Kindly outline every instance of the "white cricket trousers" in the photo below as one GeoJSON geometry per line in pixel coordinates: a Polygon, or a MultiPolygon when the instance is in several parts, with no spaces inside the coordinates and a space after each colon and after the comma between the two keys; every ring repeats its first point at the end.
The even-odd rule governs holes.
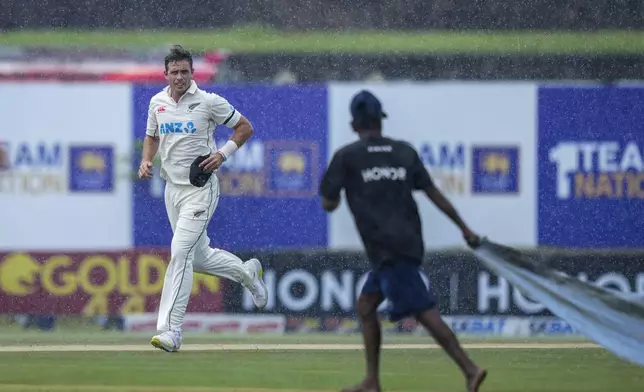
{"type": "Polygon", "coordinates": [[[168,216],[173,232],[171,247],[171,259],[166,271],[159,310],[157,326],[158,331],[180,331],[182,326],[193,283],[193,272],[219,276],[242,284],[246,287],[252,286],[252,278],[241,259],[228,251],[209,247],[210,240],[206,232],[208,224],[217,206],[219,198],[219,181],[214,173],[207,184],[201,188],[190,185],[177,185],[166,181],[165,192],[165,203],[168,216]]]}

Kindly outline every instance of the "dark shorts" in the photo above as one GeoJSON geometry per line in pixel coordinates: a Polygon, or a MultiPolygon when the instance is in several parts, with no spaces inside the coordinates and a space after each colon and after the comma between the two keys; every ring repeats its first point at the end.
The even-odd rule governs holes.
{"type": "Polygon", "coordinates": [[[384,266],[369,272],[361,293],[365,295],[381,292],[384,297],[390,301],[389,315],[389,319],[394,322],[421,312],[435,307],[436,303],[431,292],[427,287],[421,277],[422,271],[418,266],[411,263],[395,263],[397,264],[384,266]]]}

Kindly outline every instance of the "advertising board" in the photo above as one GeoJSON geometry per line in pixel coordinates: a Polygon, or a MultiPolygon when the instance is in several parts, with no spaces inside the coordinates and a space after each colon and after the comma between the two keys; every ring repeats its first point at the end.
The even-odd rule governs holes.
{"type": "MultiPolygon", "coordinates": [[[[217,173],[220,182],[221,196],[208,230],[212,244],[229,250],[252,249],[307,248],[325,247],[327,243],[326,216],[320,207],[317,192],[322,168],[326,162],[327,130],[327,91],[325,86],[242,86],[199,86],[207,91],[214,92],[224,97],[254,125],[254,136],[228,160],[217,173]]],[[[153,181],[139,181],[134,185],[133,214],[134,245],[138,247],[157,246],[170,246],[172,233],[165,211],[163,196],[164,185],[156,170],[153,181]]],[[[133,137],[139,141],[144,137],[149,99],[162,88],[137,86],[134,90],[134,111],[133,137]]],[[[230,137],[231,131],[222,126],[215,131],[215,139],[220,147],[230,137]]]]}
{"type": "MultiPolygon", "coordinates": [[[[282,315],[255,315],[233,314],[191,313],[187,313],[184,318],[183,329],[185,333],[199,332],[204,333],[245,334],[261,333],[266,334],[283,334],[286,329],[286,318],[282,315]]],[[[141,313],[139,314],[130,314],[124,317],[124,330],[134,332],[156,332],[157,324],[157,317],[156,313],[141,313]]]]}
{"type": "MultiPolygon", "coordinates": [[[[380,99],[388,116],[383,123],[383,131],[386,136],[407,141],[413,145],[439,188],[446,194],[473,229],[509,245],[520,246],[532,246],[536,244],[535,134],[537,85],[530,83],[482,83],[447,82],[443,83],[397,83],[377,84],[345,83],[329,84],[329,157],[342,146],[357,140],[357,135],[351,131],[349,105],[353,95],[363,89],[368,89],[380,99]]],[[[447,218],[419,193],[418,198],[426,247],[431,249],[464,245],[460,232],[447,218]]],[[[332,249],[363,249],[346,204],[342,203],[338,211],[330,216],[329,229],[329,244],[332,249]]]]}
{"type": "MultiPolygon", "coordinates": [[[[231,313],[275,313],[304,318],[354,317],[356,301],[363,284],[369,266],[360,252],[336,252],[332,254],[314,254],[292,253],[259,255],[264,266],[264,278],[269,290],[268,306],[262,311],[256,310],[249,295],[238,285],[227,285],[224,304],[225,311],[231,313]]],[[[490,272],[471,253],[433,253],[427,255],[423,268],[426,279],[425,283],[437,301],[441,314],[464,316],[497,316],[550,317],[554,316],[546,307],[515,288],[506,280],[490,272]]],[[[550,257],[534,256],[542,263],[579,279],[628,296],[644,297],[644,260],[637,255],[623,254],[602,255],[580,254],[565,254],[550,257]]],[[[378,310],[386,313],[389,305],[386,300],[378,310]]]]}
{"type": "Polygon", "coordinates": [[[642,156],[644,144],[644,87],[597,86],[587,87],[551,86],[539,89],[538,170],[538,237],[540,245],[585,248],[642,248],[644,244],[644,162],[642,156]]]}
{"type": "MultiPolygon", "coordinates": [[[[157,311],[163,285],[163,279],[169,258],[169,251],[161,250],[149,251],[140,250],[124,252],[58,252],[0,253],[0,314],[82,315],[86,316],[131,314],[157,311]]],[[[187,312],[220,312],[223,306],[222,298],[224,279],[195,273],[191,298],[187,308],[187,312]]]]}
{"type": "Polygon", "coordinates": [[[62,250],[123,249],[131,246],[131,186],[129,160],[132,147],[131,124],[130,86],[125,84],[3,83],[0,116],[5,122],[5,130],[0,136],[0,146],[8,156],[8,164],[0,168],[0,202],[4,207],[0,209],[0,250],[62,250]]]}
{"type": "MultiPolygon", "coordinates": [[[[0,253],[0,314],[109,315],[153,313],[157,310],[169,253],[167,249],[118,252],[20,252],[0,253]]],[[[264,266],[264,279],[269,290],[269,302],[264,310],[256,309],[246,290],[240,284],[196,273],[188,313],[258,314],[287,316],[290,329],[319,328],[305,320],[318,320],[327,328],[355,328],[355,324],[337,321],[355,319],[355,305],[369,267],[360,252],[326,253],[281,252],[258,254],[264,266]]],[[[554,317],[547,309],[483,267],[471,254],[429,254],[423,266],[425,283],[437,301],[441,313],[446,316],[461,316],[469,318],[457,328],[486,329],[481,317],[554,317]]],[[[540,261],[579,279],[630,297],[644,298],[644,266],[641,256],[624,253],[607,255],[567,254],[540,261]]],[[[565,326],[554,323],[541,323],[530,327],[536,332],[566,330],[565,326]]],[[[385,315],[389,305],[386,300],[378,309],[385,315]]]]}
{"type": "MultiPolygon", "coordinates": [[[[501,337],[505,338],[550,337],[582,337],[581,333],[575,330],[565,321],[555,317],[500,316],[453,315],[442,317],[446,324],[459,336],[474,337],[501,337]]],[[[326,316],[327,317],[298,319],[293,317],[289,318],[286,333],[301,333],[299,334],[322,332],[341,334],[354,333],[360,333],[360,326],[355,317],[348,317],[326,316]]],[[[381,317],[382,329],[383,333],[390,334],[402,333],[427,336],[429,332],[413,318],[406,319],[394,324],[385,317],[381,317]]]]}

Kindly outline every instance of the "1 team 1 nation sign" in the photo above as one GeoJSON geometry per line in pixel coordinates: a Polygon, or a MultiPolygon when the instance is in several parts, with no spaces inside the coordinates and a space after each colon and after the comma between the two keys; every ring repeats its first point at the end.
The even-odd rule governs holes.
{"type": "MultiPolygon", "coordinates": [[[[11,314],[84,315],[89,316],[101,315],[134,314],[157,311],[163,285],[163,278],[170,255],[168,250],[143,251],[95,252],[90,253],[72,252],[54,252],[0,253],[0,313],[11,314]]],[[[212,276],[195,274],[191,298],[187,312],[221,312],[224,281],[212,276]]]]}

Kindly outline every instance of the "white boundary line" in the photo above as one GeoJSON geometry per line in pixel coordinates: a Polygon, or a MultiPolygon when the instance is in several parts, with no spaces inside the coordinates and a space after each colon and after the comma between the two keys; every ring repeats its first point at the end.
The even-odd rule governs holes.
{"type": "MultiPolygon", "coordinates": [[[[181,351],[266,351],[289,350],[362,350],[363,346],[359,344],[191,344],[182,346],[181,351]]],[[[150,345],[32,345],[10,346],[0,346],[0,353],[19,352],[90,352],[123,351],[134,352],[159,351],[150,345]]],[[[591,343],[470,343],[462,345],[466,349],[487,349],[491,350],[514,349],[578,349],[597,348],[601,346],[591,343]]],[[[440,346],[433,344],[386,344],[381,347],[387,349],[411,350],[420,349],[436,349],[440,346]]]]}

